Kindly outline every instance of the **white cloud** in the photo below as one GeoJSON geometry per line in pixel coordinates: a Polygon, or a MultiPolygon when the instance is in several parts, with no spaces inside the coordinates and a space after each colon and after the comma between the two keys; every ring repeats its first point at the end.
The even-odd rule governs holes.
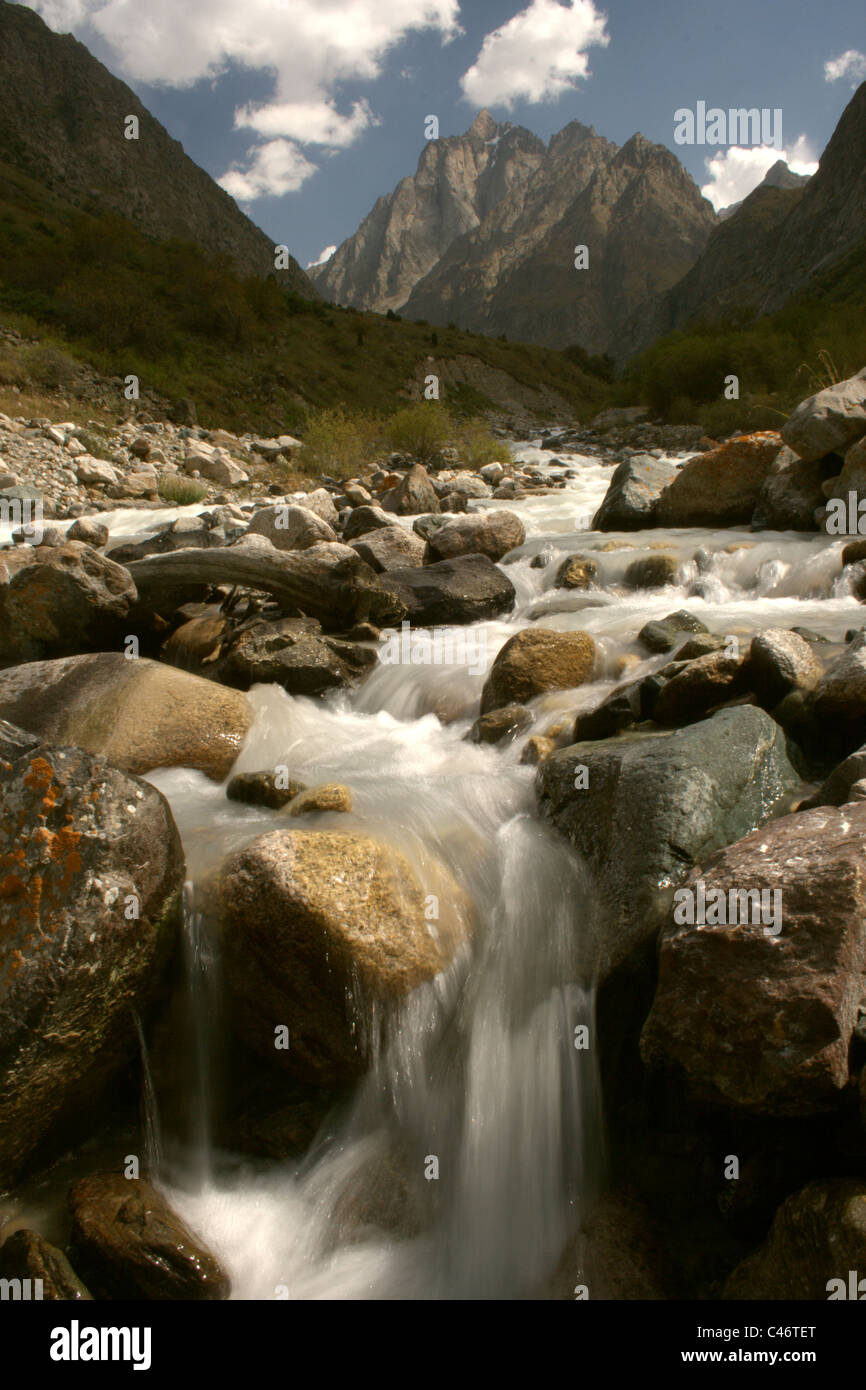
{"type": "Polygon", "coordinates": [[[610,41],[605,29],[607,17],[597,9],[594,0],[566,0],[565,5],[553,0],[532,0],[531,4],[499,28],[486,35],[476,61],[461,78],[463,97],[477,106],[511,106],[518,98],[534,103],[555,99],[588,75],[588,48],[594,45],[605,46],[610,41]]]}
{"type": "Polygon", "coordinates": [[[283,139],[274,139],[254,147],[248,157],[245,168],[235,166],[224,174],[218,181],[225,190],[238,201],[250,202],[265,196],[278,196],[297,190],[316,170],[316,166],[308,160],[294,142],[283,139]]]}
{"type": "Polygon", "coordinates": [[[236,124],[266,138],[248,150],[245,170],[230,169],[220,181],[234,196],[251,199],[297,187],[316,167],[291,142],[317,144],[330,149],[345,148],[376,120],[366,102],[357,100],[347,114],[336,105],[340,83],[377,79],[388,52],[411,32],[435,31],[445,42],[461,32],[458,21],[459,0],[182,0],[40,0],[26,0],[56,31],[75,30],[85,43],[97,35],[110,50],[112,67],[125,77],[178,88],[218,77],[232,65],[271,75],[273,95],[258,107],[247,103],[236,112],[236,124]]]}
{"type": "Polygon", "coordinates": [[[323,249],[318,258],[308,263],[306,269],[311,269],[323,265],[333,256],[337,249],[337,245],[331,245],[323,249]]]}
{"type": "Polygon", "coordinates": [[[768,170],[781,158],[794,173],[811,175],[817,170],[818,165],[806,136],[801,134],[788,151],[770,146],[730,147],[705,160],[711,179],[701,190],[702,194],[719,210],[741,201],[761,183],[768,170]]]}
{"type": "Polygon", "coordinates": [[[841,79],[850,80],[852,88],[856,87],[860,82],[866,79],[866,55],[854,49],[849,49],[838,57],[827,61],[824,65],[824,73],[826,82],[834,82],[841,79]]]}

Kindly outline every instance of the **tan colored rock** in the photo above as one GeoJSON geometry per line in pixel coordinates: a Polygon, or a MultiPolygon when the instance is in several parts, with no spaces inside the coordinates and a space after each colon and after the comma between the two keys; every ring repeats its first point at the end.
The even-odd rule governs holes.
{"type": "Polygon", "coordinates": [[[660,495],[655,514],[655,524],[666,526],[722,526],[748,523],[754,512],[770,469],[782,446],[782,437],[774,431],[761,431],[732,439],[687,461],[660,495]]]}
{"type": "Polygon", "coordinates": [[[288,814],[294,817],[317,812],[334,812],[349,813],[353,810],[351,794],[348,788],[340,784],[333,783],[314,786],[301,792],[289,802],[286,808],[288,814]]]}
{"type": "Polygon", "coordinates": [[[526,628],[510,639],[496,657],[482,693],[480,712],[484,714],[510,703],[524,704],[535,696],[554,689],[569,689],[583,684],[592,679],[596,660],[596,647],[591,637],[584,632],[562,633],[539,628],[526,628]]]}

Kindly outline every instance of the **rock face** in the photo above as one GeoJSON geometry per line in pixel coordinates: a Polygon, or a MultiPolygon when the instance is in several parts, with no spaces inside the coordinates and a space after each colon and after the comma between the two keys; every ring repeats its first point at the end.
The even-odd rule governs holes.
{"type": "Polygon", "coordinates": [[[74,1262],[98,1299],[128,1300],[216,1300],[228,1298],[230,1282],[213,1255],[179,1218],[163,1197],[146,1179],[129,1180],[118,1174],[102,1174],[77,1181],[70,1191],[71,1232],[70,1241],[74,1262]]]}
{"type": "Polygon", "coordinates": [[[69,542],[58,547],[39,547],[5,584],[0,584],[0,665],[63,656],[119,644],[123,634],[123,622],[136,598],[136,588],[127,570],[82,542],[69,542]]]}
{"type": "Polygon", "coordinates": [[[688,878],[687,888],[703,882],[707,894],[718,887],[728,897],[731,890],[766,890],[767,911],[778,909],[771,921],[742,922],[746,910],[725,908],[726,925],[668,924],[661,946],[658,991],[642,1037],[642,1054],[649,1065],[681,1069],[693,1091],[706,1100],[747,1111],[783,1115],[808,1115],[833,1107],[849,1079],[849,1048],[866,979],[866,891],[861,868],[866,838],[866,804],[839,809],[824,807],[772,821],[703,862],[688,878]]]}
{"type": "Polygon", "coordinates": [[[783,441],[805,462],[816,460],[831,452],[843,453],[866,433],[866,367],[854,377],[821,391],[801,402],[782,429],[783,441]]]}
{"type": "Polygon", "coordinates": [[[592,678],[596,659],[596,648],[592,638],[583,632],[561,633],[538,628],[527,628],[518,633],[508,641],[498,654],[482,691],[480,712],[484,715],[502,706],[514,703],[520,704],[548,690],[567,689],[581,685],[592,678]]]}
{"type": "Polygon", "coordinates": [[[598,962],[602,975],[624,960],[635,946],[652,938],[660,925],[659,893],[681,882],[693,865],[763,822],[773,805],[800,781],[787,757],[783,732],[766,713],[752,706],[723,710],[708,720],[671,733],[625,733],[603,741],[578,743],[553,753],[538,769],[536,788],[540,809],[586,858],[599,892],[602,922],[598,962]]]}
{"type": "Polygon", "coordinates": [[[655,513],[655,523],[664,526],[725,526],[749,523],[754,512],[769,470],[782,446],[781,436],[772,431],[765,431],[738,437],[687,461],[661,493],[655,513]]]}
{"type": "Polygon", "coordinates": [[[505,509],[474,513],[447,521],[433,532],[428,541],[429,550],[435,561],[471,554],[483,554],[495,562],[500,560],[511,550],[523,544],[525,540],[525,529],[519,517],[505,509]]]}
{"type": "Polygon", "coordinates": [[[41,1297],[47,1301],[73,1301],[92,1300],[92,1296],[75,1273],[63,1252],[52,1245],[38,1233],[25,1229],[19,1229],[5,1240],[0,1250],[0,1279],[42,1280],[41,1297]]]}
{"type": "Polygon", "coordinates": [[[662,492],[678,474],[676,466],[649,455],[636,455],[618,465],[614,472],[606,494],[592,524],[593,529],[604,531],[629,531],[638,530],[654,524],[653,520],[662,492]]]}
{"type": "Polygon", "coordinates": [[[238,1033],[259,1055],[279,1063],[301,1079],[329,1086],[360,1075],[370,1055],[372,1009],[399,1003],[413,988],[442,971],[466,934],[472,917],[460,888],[442,867],[433,865],[430,882],[422,888],[406,859],[392,848],[360,834],[279,830],[260,837],[226,862],[221,889],[226,975],[238,1033]],[[440,916],[430,920],[425,905],[427,891],[438,895],[440,916]],[[275,1029],[289,1028],[288,1047],[275,1048],[275,1029]]]}
{"type": "Polygon", "coordinates": [[[863,1289],[850,1287],[849,1271],[856,1271],[855,1286],[866,1267],[866,1185],[857,1180],[816,1181],[790,1196],[779,1209],[765,1243],[734,1270],[725,1284],[723,1298],[738,1300],[801,1300],[824,1301],[832,1297],[863,1299],[863,1289]]]}
{"type": "Polygon", "coordinates": [[[0,716],[54,742],[73,744],[92,753],[100,754],[128,773],[145,773],[159,767],[185,766],[196,768],[216,780],[223,780],[237,756],[252,719],[245,695],[148,659],[127,660],[121,653],[101,653],[26,664],[0,673],[0,716]]]}
{"type": "Polygon", "coordinates": [[[650,297],[674,284],[699,256],[716,216],[673,153],[635,134],[622,149],[575,120],[545,144],[525,129],[497,123],[483,110],[465,135],[428,142],[414,178],[404,179],[392,195],[381,199],[359,229],[313,277],[326,298],[382,312],[390,308],[440,324],[452,319],[470,330],[562,347],[571,344],[621,355],[623,327],[650,297]],[[590,249],[591,272],[575,269],[575,226],[590,249]]]}
{"type": "Polygon", "coordinates": [[[0,1157],[1,1186],[45,1137],[97,1097],[104,1085],[138,1047],[129,1009],[145,1010],[161,988],[162,977],[178,937],[184,868],[179,837],[164,797],[152,787],[79,749],[51,746],[7,724],[0,724],[0,1157]]]}
{"type": "Polygon", "coordinates": [[[75,206],[94,201],[131,221],[156,240],[195,240],[210,253],[232,256],[241,274],[274,275],[299,295],[317,297],[309,280],[293,257],[287,270],[275,270],[274,243],[242,213],[232,198],[182,151],[126,85],[117,79],[70,34],[54,34],[30,8],[5,3],[0,6],[0,84],[7,96],[0,114],[0,157],[51,188],[75,206]],[[131,114],[139,119],[139,140],[123,139],[125,118],[131,114]]]}
{"type": "Polygon", "coordinates": [[[498,616],[513,609],[516,596],[514,587],[506,575],[484,555],[473,554],[432,564],[419,569],[392,570],[381,577],[382,586],[405,606],[408,620],[412,625],[464,624],[498,616]]]}

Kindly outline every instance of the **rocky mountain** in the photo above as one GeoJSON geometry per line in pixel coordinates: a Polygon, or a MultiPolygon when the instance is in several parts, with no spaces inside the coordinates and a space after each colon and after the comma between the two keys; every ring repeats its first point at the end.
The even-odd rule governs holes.
{"type": "MultiPolygon", "coordinates": [[[[802,188],[809,180],[810,175],[802,175],[794,173],[785,161],[780,159],[768,170],[759,187],[768,187],[784,189],[802,188]]],[[[720,210],[718,215],[720,219],[727,219],[742,206],[743,199],[720,210]]]]}
{"type": "Polygon", "coordinates": [[[637,135],[621,148],[574,121],[545,144],[527,130],[497,122],[482,110],[465,135],[430,142],[422,154],[415,177],[404,179],[392,195],[381,199],[359,229],[312,278],[325,296],[356,307],[401,309],[408,317],[442,323],[453,319],[466,329],[560,347],[572,344],[620,358],[622,329],[640,307],[677,282],[696,260],[716,223],[715,213],[672,152],[637,135]],[[575,247],[588,247],[588,269],[575,268],[575,247]]]}
{"type": "Polygon", "coordinates": [[[129,88],[116,78],[73,36],[55,34],[34,11],[24,6],[0,1],[0,159],[32,177],[72,203],[93,210],[110,210],[125,217],[158,241],[174,237],[197,242],[209,252],[231,255],[239,271],[248,274],[276,273],[301,295],[315,298],[315,290],[297,262],[292,259],[288,270],[274,272],[274,241],[241,212],[231,197],[191,160],[129,88]],[[138,139],[125,138],[126,117],[138,119],[138,139]]]}
{"type": "Polygon", "coordinates": [[[735,311],[762,314],[781,308],[793,295],[801,291],[862,244],[866,271],[866,86],[864,82],[848,104],[822,156],[816,173],[804,184],[792,185],[789,177],[766,178],[731,215],[716,225],[701,255],[682,280],[633,321],[625,335],[632,350],[647,346],[661,334],[681,328],[699,317],[712,321],[735,311]]]}

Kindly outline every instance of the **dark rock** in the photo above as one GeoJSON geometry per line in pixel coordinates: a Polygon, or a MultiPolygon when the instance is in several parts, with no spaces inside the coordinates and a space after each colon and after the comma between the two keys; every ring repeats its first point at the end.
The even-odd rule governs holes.
{"type": "Polygon", "coordinates": [[[482,715],[475,722],[466,737],[472,742],[495,744],[507,739],[512,740],[531,726],[533,719],[531,712],[521,705],[512,703],[482,715]]]}
{"type": "Polygon", "coordinates": [[[701,621],[685,610],[667,615],[664,619],[649,621],[639,632],[638,639],[653,652],[666,652],[672,650],[676,645],[678,637],[683,633],[707,633],[708,629],[701,621]]]}
{"type": "Polygon", "coordinates": [[[304,783],[291,779],[287,780],[285,787],[277,784],[276,773],[262,772],[236,774],[229,781],[226,788],[227,799],[251,805],[266,807],[270,809],[280,809],[306,788],[304,783]]]}
{"type": "Polygon", "coordinates": [[[30,1280],[31,1298],[36,1280],[41,1281],[41,1298],[46,1301],[78,1301],[91,1300],[92,1296],[75,1273],[65,1255],[38,1233],[27,1229],[17,1229],[0,1247],[0,1279],[30,1280]]]}
{"type": "Polygon", "coordinates": [[[485,555],[468,555],[426,566],[421,569],[392,570],[381,577],[381,586],[405,606],[409,622],[415,626],[470,623],[498,616],[513,610],[516,594],[510,580],[485,555]]]}

